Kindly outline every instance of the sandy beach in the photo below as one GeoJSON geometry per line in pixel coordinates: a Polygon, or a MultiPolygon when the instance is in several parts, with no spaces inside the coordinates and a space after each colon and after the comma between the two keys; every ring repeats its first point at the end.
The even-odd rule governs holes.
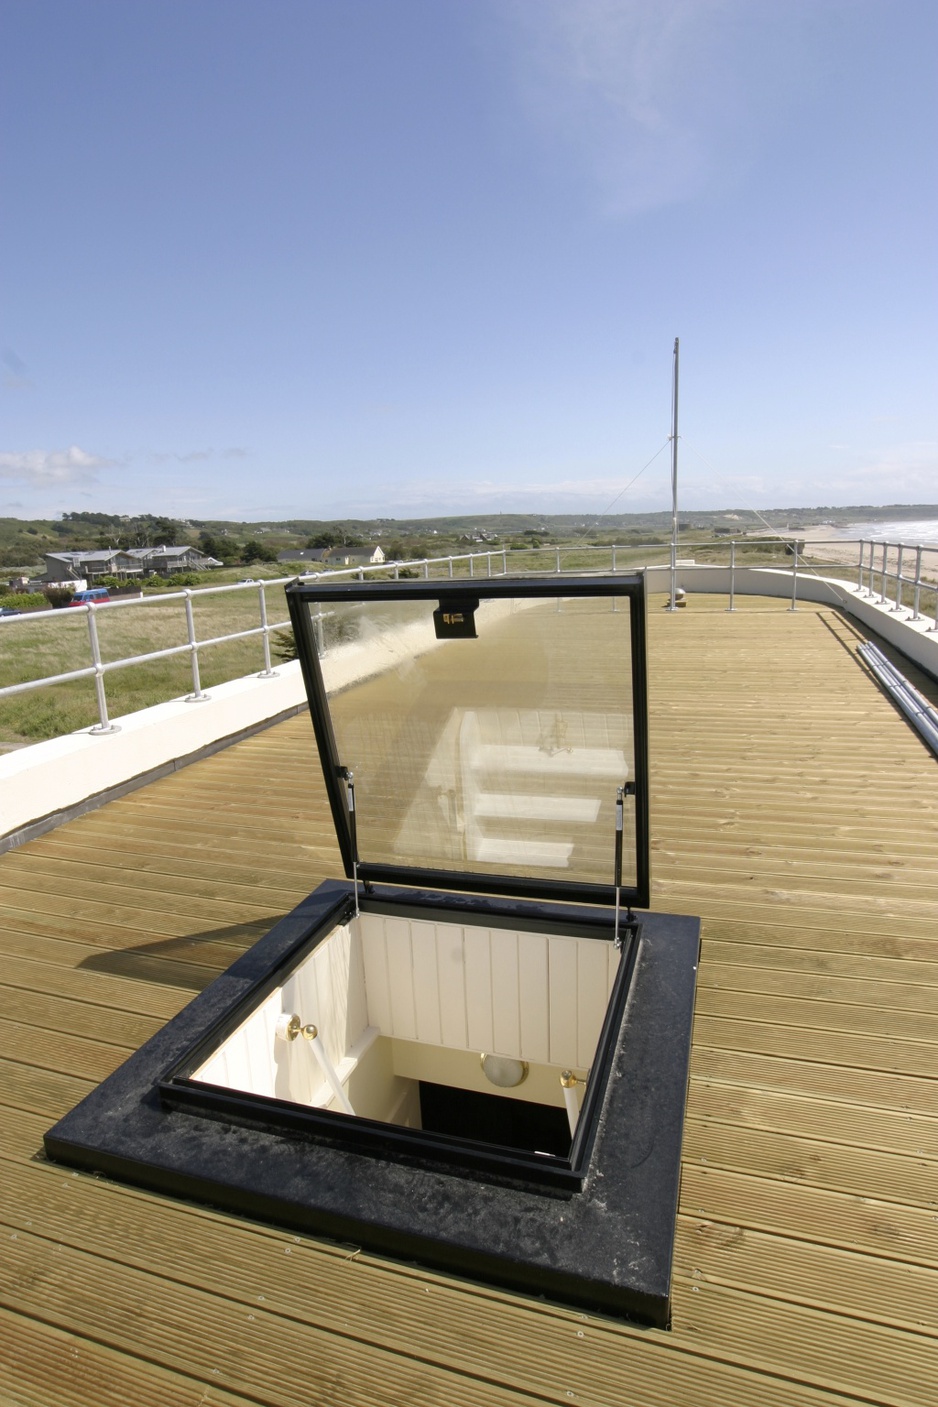
{"type": "MultiPolygon", "coordinates": [[[[842,575],[845,567],[849,568],[849,579],[855,582],[857,578],[860,542],[856,539],[839,539],[830,536],[831,528],[819,525],[794,531],[762,532],[753,536],[784,538],[804,542],[804,557],[810,560],[815,567],[820,563],[838,568],[838,575],[842,575]]],[[[930,546],[922,548],[921,571],[923,581],[938,582],[938,547],[930,546]]],[[[917,553],[914,546],[904,546],[901,568],[903,578],[908,584],[914,583],[917,553]]],[[[875,541],[872,545],[872,556],[874,587],[879,590],[883,568],[883,544],[875,541]]],[[[887,547],[885,564],[887,576],[896,572],[899,566],[899,553],[896,547],[887,547]]],[[[863,539],[863,581],[867,582],[871,558],[871,545],[869,539],[863,539]]],[[[895,582],[889,580],[887,590],[891,598],[895,593],[895,582]]]]}

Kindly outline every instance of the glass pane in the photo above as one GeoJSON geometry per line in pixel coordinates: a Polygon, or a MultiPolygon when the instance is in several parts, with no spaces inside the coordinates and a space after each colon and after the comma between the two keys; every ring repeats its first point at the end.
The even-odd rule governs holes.
{"type": "MultiPolygon", "coordinates": [[[[616,789],[634,776],[629,599],[624,597],[551,598],[482,601],[474,616],[478,638],[437,639],[433,619],[436,601],[387,601],[338,605],[336,620],[324,623],[322,663],[340,761],[355,773],[359,857],[364,862],[606,884],[613,883],[616,789]]],[[[635,884],[634,801],[626,798],[622,883],[635,884]]]]}

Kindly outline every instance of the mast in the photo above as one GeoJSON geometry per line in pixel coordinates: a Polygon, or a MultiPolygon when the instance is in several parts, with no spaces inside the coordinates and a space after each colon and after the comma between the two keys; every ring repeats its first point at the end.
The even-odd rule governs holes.
{"type": "Polygon", "coordinates": [[[671,483],[672,487],[672,527],[671,542],[670,603],[668,609],[672,611],[676,609],[676,572],[678,537],[678,401],[679,379],[679,338],[675,338],[673,356],[672,425],[671,441],[672,455],[671,483]]]}

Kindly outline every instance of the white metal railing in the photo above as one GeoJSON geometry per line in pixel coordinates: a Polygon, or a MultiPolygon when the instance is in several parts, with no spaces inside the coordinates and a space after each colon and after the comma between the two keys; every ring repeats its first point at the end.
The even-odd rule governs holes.
{"type": "MultiPolygon", "coordinates": [[[[193,688],[185,700],[195,703],[209,698],[201,682],[200,653],[218,645],[259,636],[263,665],[256,678],[276,678],[271,662],[271,634],[289,626],[289,620],[269,620],[267,592],[297,579],[292,575],[266,580],[195,588],[63,609],[28,612],[5,618],[0,626],[0,644],[27,621],[62,621],[83,613],[87,623],[89,663],[80,668],[0,686],[0,699],[81,679],[94,679],[99,720],[89,731],[103,736],[117,730],[109,718],[105,679],[113,671],[188,654],[193,688]],[[102,657],[97,620],[101,613],[159,605],[179,601],[185,614],[186,642],[108,661],[102,657]],[[193,600],[246,591],[255,591],[258,599],[258,625],[200,640],[197,636],[193,600]]],[[[729,566],[729,611],[735,610],[737,550],[783,547],[792,554],[791,610],[797,609],[799,578],[819,575],[816,554],[836,542],[811,542],[812,562],[808,565],[799,542],[791,539],[753,538],[727,541],[726,537],[687,543],[688,550],[726,553],[727,562],[674,563],[667,542],[603,546],[577,545],[492,550],[411,561],[355,567],[304,575],[335,579],[389,574],[397,580],[403,573],[442,577],[508,574],[509,557],[525,557],[525,574],[633,570],[652,564],[647,558],[659,552],[672,573],[700,566],[729,566]],[[529,566],[532,555],[538,564],[529,566]]],[[[888,606],[892,590],[892,611],[907,611],[909,620],[922,621],[924,601],[931,597],[933,622],[927,629],[938,632],[938,549],[898,543],[836,539],[838,548],[857,546],[856,592],[888,606]],[[922,575],[926,563],[932,575],[922,575]]],[[[849,561],[829,564],[849,573],[849,561]]]]}

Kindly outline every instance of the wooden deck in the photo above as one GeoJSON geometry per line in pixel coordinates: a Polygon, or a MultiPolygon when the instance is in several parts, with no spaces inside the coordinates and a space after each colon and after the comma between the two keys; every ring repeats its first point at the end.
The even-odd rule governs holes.
{"type": "Polygon", "coordinates": [[[831,611],[749,599],[731,616],[722,601],[693,596],[684,613],[651,608],[653,906],[705,918],[670,1333],[637,1328],[469,1284],[59,1168],[42,1159],[42,1132],[322,878],[340,871],[307,718],[286,723],[56,830],[0,860],[2,923],[0,1401],[44,1407],[397,1404],[518,1404],[800,1407],[839,1403],[938,1403],[938,765],[856,659],[853,628],[831,611]]]}

